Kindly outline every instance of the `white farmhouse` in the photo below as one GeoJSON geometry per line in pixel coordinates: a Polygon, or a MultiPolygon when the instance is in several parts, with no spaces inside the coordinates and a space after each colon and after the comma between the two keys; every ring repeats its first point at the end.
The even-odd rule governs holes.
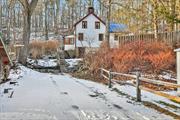
{"type": "Polygon", "coordinates": [[[77,52],[78,56],[83,56],[84,54],[85,53],[89,51],[89,50],[93,50],[98,48],[104,39],[105,37],[106,27],[105,22],[100,19],[94,12],[94,8],[93,7],[89,7],[88,10],[88,14],[77,22],[76,22],[74,26],[75,28],[75,45],[77,52]]]}

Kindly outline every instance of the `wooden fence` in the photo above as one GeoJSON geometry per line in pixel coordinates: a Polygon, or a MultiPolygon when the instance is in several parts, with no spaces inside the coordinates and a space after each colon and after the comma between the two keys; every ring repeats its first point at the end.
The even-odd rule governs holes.
{"type": "Polygon", "coordinates": [[[168,32],[162,33],[158,33],[157,37],[156,39],[154,34],[144,34],[130,35],[122,36],[118,36],[119,45],[121,45],[129,42],[138,41],[136,40],[145,41],[154,42],[156,40],[161,41],[167,43],[171,45],[178,44],[180,44],[180,31],[177,31],[173,32],[168,32]]]}
{"type": "Polygon", "coordinates": [[[180,97],[168,94],[160,91],[156,91],[149,88],[145,87],[141,85],[141,81],[153,84],[165,86],[173,88],[180,88],[180,85],[178,84],[171,83],[169,82],[165,82],[163,81],[150,79],[142,77],[141,76],[140,72],[136,72],[138,73],[135,75],[120,73],[114,72],[110,70],[109,71],[105,69],[101,68],[100,67],[101,74],[100,72],[101,76],[101,77],[106,78],[104,79],[108,80],[108,85],[110,89],[112,87],[112,83],[118,83],[129,84],[136,87],[136,97],[138,102],[142,101],[141,100],[141,90],[144,90],[155,94],[161,96],[165,97],[169,99],[177,102],[180,103],[180,97]],[[136,84],[123,82],[119,80],[114,79],[114,76],[122,76],[131,78],[136,79],[136,84]]]}

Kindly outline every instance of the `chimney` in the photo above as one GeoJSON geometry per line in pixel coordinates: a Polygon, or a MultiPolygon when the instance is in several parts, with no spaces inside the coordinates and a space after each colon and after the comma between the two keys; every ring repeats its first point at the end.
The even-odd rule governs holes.
{"type": "Polygon", "coordinates": [[[88,7],[88,13],[94,13],[94,8],[92,7],[88,7]]]}

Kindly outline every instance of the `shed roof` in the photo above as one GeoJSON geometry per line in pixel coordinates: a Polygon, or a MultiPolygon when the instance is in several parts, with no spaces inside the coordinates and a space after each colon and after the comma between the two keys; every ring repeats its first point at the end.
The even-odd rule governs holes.
{"type": "Polygon", "coordinates": [[[110,31],[110,33],[121,32],[125,32],[127,30],[127,26],[124,24],[110,23],[109,33],[110,31]]]}

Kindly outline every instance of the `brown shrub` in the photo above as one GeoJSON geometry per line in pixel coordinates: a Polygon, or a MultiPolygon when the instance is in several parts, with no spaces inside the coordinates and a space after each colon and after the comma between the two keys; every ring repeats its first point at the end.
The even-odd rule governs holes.
{"type": "Polygon", "coordinates": [[[45,44],[45,49],[47,52],[56,51],[57,51],[57,49],[59,46],[59,42],[56,40],[51,40],[47,41],[43,44],[45,44]]]}
{"type": "Polygon", "coordinates": [[[59,41],[55,40],[41,41],[43,40],[34,40],[30,43],[29,48],[29,53],[31,53],[31,54],[34,59],[42,57],[44,55],[54,54],[57,50],[57,49],[59,46],[59,41]]]}
{"type": "Polygon", "coordinates": [[[149,61],[150,61],[152,68],[153,72],[160,72],[160,70],[164,70],[172,68],[174,63],[174,59],[173,59],[174,57],[171,51],[163,52],[162,51],[157,54],[151,54],[144,57],[149,61]]]}
{"type": "Polygon", "coordinates": [[[103,43],[100,49],[96,53],[92,54],[88,54],[85,58],[85,63],[89,68],[90,71],[94,73],[98,73],[98,68],[102,67],[108,69],[112,68],[113,70],[114,71],[126,73],[135,71],[139,68],[142,72],[149,73],[158,73],[164,70],[174,69],[175,61],[175,56],[173,52],[173,49],[164,43],[160,42],[154,42],[152,43],[140,41],[137,41],[129,43],[121,46],[120,47],[119,49],[108,49],[106,43],[103,43]]]}

